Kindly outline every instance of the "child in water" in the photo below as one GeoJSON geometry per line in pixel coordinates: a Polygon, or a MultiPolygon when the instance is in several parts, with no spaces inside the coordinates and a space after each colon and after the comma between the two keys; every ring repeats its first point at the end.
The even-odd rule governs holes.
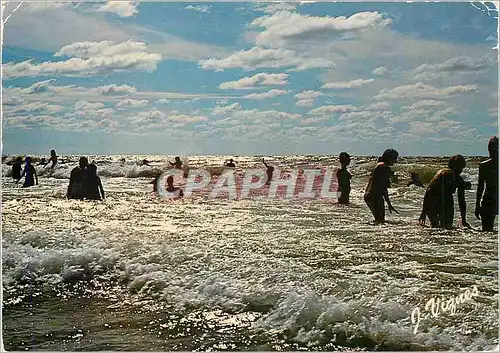
{"type": "Polygon", "coordinates": [[[349,153],[343,152],[339,154],[339,158],[341,165],[341,169],[337,170],[338,191],[337,192],[341,194],[338,198],[338,204],[349,204],[349,196],[351,188],[350,183],[350,179],[352,178],[352,174],[347,170],[347,166],[349,165],[351,160],[349,153]]]}
{"type": "Polygon", "coordinates": [[[398,213],[391,203],[388,194],[388,189],[390,185],[390,179],[392,171],[391,171],[390,166],[397,162],[399,156],[398,152],[393,149],[387,149],[379,159],[376,166],[372,172],[367,186],[365,190],[364,199],[371,211],[375,219],[375,223],[385,223],[385,206],[384,201],[388,203],[389,212],[395,211],[394,212],[398,213]]]}
{"type": "Polygon", "coordinates": [[[105,198],[104,192],[100,177],[97,174],[97,166],[93,163],[88,165],[85,171],[84,185],[85,191],[85,198],[89,200],[101,200],[105,198]]]}
{"type": "Polygon", "coordinates": [[[21,179],[22,171],[22,157],[17,157],[15,162],[12,167],[12,178],[15,180],[21,179]]]}
{"type": "Polygon", "coordinates": [[[428,216],[432,227],[450,229],[452,228],[454,213],[454,205],[453,194],[458,190],[458,200],[463,227],[470,227],[466,220],[465,183],[460,175],[465,167],[466,163],[465,158],[461,155],[455,155],[450,158],[447,168],[438,171],[430,183],[425,193],[422,212],[418,222],[423,226],[428,216]]]}
{"type": "Polygon", "coordinates": [[[495,136],[490,138],[488,145],[488,149],[490,158],[479,165],[479,174],[476,198],[475,217],[482,221],[482,231],[493,231],[495,218],[498,213],[498,155],[499,143],[498,138],[495,136]],[[486,183],[486,191],[484,187],[486,183]]]}
{"type": "Polygon", "coordinates": [[[23,185],[23,187],[27,187],[34,186],[35,184],[35,178],[36,180],[36,185],[38,185],[38,178],[35,167],[31,164],[32,159],[30,158],[32,157],[26,157],[25,160],[26,163],[25,168],[23,172],[16,182],[17,184],[24,175],[25,177],[25,181],[23,185]]]}

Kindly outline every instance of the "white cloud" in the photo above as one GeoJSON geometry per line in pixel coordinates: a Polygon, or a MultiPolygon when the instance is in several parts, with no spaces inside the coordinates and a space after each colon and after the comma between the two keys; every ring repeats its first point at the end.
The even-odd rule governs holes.
{"type": "Polygon", "coordinates": [[[116,106],[118,108],[135,108],[144,106],[148,104],[148,102],[149,101],[145,100],[126,99],[117,103],[116,106]]]}
{"type": "Polygon", "coordinates": [[[79,101],[77,101],[74,106],[74,109],[77,110],[85,110],[83,111],[92,110],[96,110],[102,108],[106,107],[105,106],[103,103],[99,102],[91,102],[83,100],[79,101]]]}
{"type": "Polygon", "coordinates": [[[323,85],[322,88],[327,89],[348,89],[357,87],[370,83],[374,81],[374,79],[355,79],[357,80],[353,80],[344,82],[330,82],[323,85]]]}
{"type": "Polygon", "coordinates": [[[221,59],[212,58],[207,60],[201,60],[199,63],[202,68],[208,70],[213,70],[218,72],[223,71],[228,69],[241,68],[248,71],[263,68],[294,67],[289,71],[302,71],[314,68],[332,68],[336,65],[332,61],[320,58],[302,57],[296,52],[292,50],[282,49],[267,49],[260,47],[254,47],[249,50],[241,50],[225,58],[221,59]]]}
{"type": "Polygon", "coordinates": [[[385,67],[377,67],[379,68],[375,68],[372,72],[373,75],[379,76],[383,76],[389,73],[389,70],[385,67]]]}
{"type": "Polygon", "coordinates": [[[462,85],[437,88],[425,84],[419,81],[418,83],[400,86],[390,89],[384,89],[374,98],[379,99],[407,99],[411,98],[428,99],[440,99],[445,98],[462,93],[471,93],[476,91],[477,89],[476,85],[462,85]]]}
{"type": "Polygon", "coordinates": [[[259,45],[283,45],[286,40],[296,40],[298,39],[309,40],[329,38],[346,32],[385,27],[391,23],[391,19],[384,19],[382,15],[377,12],[363,12],[357,13],[349,17],[342,16],[336,17],[319,17],[294,13],[287,11],[280,11],[272,15],[265,16],[255,19],[251,22],[251,26],[256,27],[262,27],[266,29],[257,35],[255,42],[259,45]]]}
{"type": "Polygon", "coordinates": [[[212,114],[217,115],[224,115],[231,112],[238,110],[242,109],[241,108],[240,104],[237,102],[227,106],[219,106],[215,107],[212,111],[212,114]]]}
{"type": "Polygon", "coordinates": [[[260,100],[261,99],[266,99],[271,98],[289,93],[289,91],[285,90],[273,89],[269,91],[261,93],[255,93],[249,94],[243,97],[243,98],[260,100]]]}
{"type": "Polygon", "coordinates": [[[116,43],[108,41],[101,42],[83,42],[75,43],[62,47],[54,56],[60,56],[65,55],[73,57],[65,61],[34,63],[32,59],[19,63],[8,63],[4,65],[4,76],[9,77],[35,76],[54,75],[77,76],[85,76],[105,73],[114,71],[135,70],[139,70],[151,72],[155,70],[158,63],[162,58],[161,54],[145,52],[146,48],[144,43],[128,41],[123,43],[116,43]]]}
{"type": "Polygon", "coordinates": [[[288,84],[287,77],[288,79],[288,74],[281,73],[277,74],[259,73],[251,77],[245,77],[235,81],[224,82],[219,85],[220,89],[228,90],[229,89],[237,90],[252,89],[258,86],[283,85],[288,84]]]}
{"type": "Polygon", "coordinates": [[[313,99],[323,95],[322,93],[317,91],[311,90],[306,90],[308,91],[303,91],[299,93],[294,96],[295,98],[300,100],[307,99],[313,99]]]}
{"type": "Polygon", "coordinates": [[[160,99],[156,101],[156,103],[161,104],[166,104],[170,102],[170,100],[166,99],[162,98],[164,99],[160,99]]]}
{"type": "Polygon", "coordinates": [[[96,10],[102,12],[108,12],[113,13],[121,17],[130,17],[135,16],[138,12],[137,7],[139,2],[131,1],[123,1],[110,1],[103,5],[97,8],[96,10]]]}
{"type": "Polygon", "coordinates": [[[53,105],[45,102],[32,102],[34,103],[29,103],[18,105],[12,109],[5,107],[3,112],[7,115],[13,115],[31,113],[40,113],[51,114],[62,111],[65,107],[58,105],[53,105]]]}
{"type": "Polygon", "coordinates": [[[281,11],[295,11],[296,9],[296,4],[292,3],[278,2],[280,3],[273,3],[269,5],[261,7],[256,8],[256,10],[265,12],[269,14],[272,14],[281,11]]]}
{"type": "Polygon", "coordinates": [[[203,116],[194,116],[182,114],[178,114],[174,115],[171,115],[167,116],[167,120],[169,121],[181,123],[191,123],[198,122],[206,121],[210,120],[207,117],[203,116]]]}
{"type": "Polygon", "coordinates": [[[312,107],[314,103],[314,99],[301,99],[296,102],[296,106],[303,107],[312,107]]]}
{"type": "Polygon", "coordinates": [[[199,12],[205,13],[209,13],[210,11],[211,6],[207,5],[198,5],[192,6],[194,5],[189,5],[185,7],[185,9],[194,11],[199,12]]]}
{"type": "Polygon", "coordinates": [[[446,105],[447,104],[443,101],[433,100],[422,100],[408,106],[402,107],[402,109],[407,110],[412,110],[424,108],[433,108],[442,107],[446,105]]]}
{"type": "Polygon", "coordinates": [[[17,97],[13,97],[5,98],[4,96],[2,103],[5,106],[14,106],[22,104],[24,101],[24,100],[17,97]]]}
{"type": "Polygon", "coordinates": [[[354,106],[350,105],[329,105],[325,106],[322,106],[314,109],[309,112],[309,114],[316,115],[327,115],[335,113],[343,113],[357,110],[358,109],[354,106]]]}
{"type": "Polygon", "coordinates": [[[414,70],[417,74],[418,73],[429,71],[436,72],[462,72],[473,71],[471,72],[482,70],[492,65],[481,59],[474,59],[466,56],[456,57],[449,59],[444,62],[431,64],[427,63],[421,65],[414,70]]]}
{"type": "Polygon", "coordinates": [[[112,84],[110,85],[98,86],[94,88],[89,89],[89,92],[93,92],[104,95],[118,95],[131,94],[137,92],[137,88],[127,85],[120,85],[112,84]]]}
{"type": "Polygon", "coordinates": [[[365,108],[368,110],[388,110],[392,107],[391,106],[388,102],[382,101],[383,102],[379,102],[372,104],[365,108]]]}

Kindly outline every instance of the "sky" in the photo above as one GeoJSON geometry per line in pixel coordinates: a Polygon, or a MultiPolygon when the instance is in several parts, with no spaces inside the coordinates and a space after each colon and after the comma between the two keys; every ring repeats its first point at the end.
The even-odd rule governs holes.
{"type": "Polygon", "coordinates": [[[357,155],[379,155],[387,148],[396,148],[401,155],[487,155],[487,140],[498,133],[498,13],[492,3],[353,3],[313,2],[291,3],[239,2],[145,2],[111,1],[98,3],[10,2],[3,6],[2,97],[2,154],[47,154],[53,147],[60,154],[141,154],[194,155],[206,154],[245,155],[337,154],[342,151],[357,155]]]}

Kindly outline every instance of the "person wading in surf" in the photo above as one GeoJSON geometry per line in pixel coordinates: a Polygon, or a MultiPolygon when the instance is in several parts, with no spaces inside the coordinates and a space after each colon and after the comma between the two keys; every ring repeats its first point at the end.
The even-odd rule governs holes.
{"type": "Polygon", "coordinates": [[[338,188],[337,192],[341,194],[338,198],[338,204],[349,204],[349,196],[351,189],[350,182],[352,175],[347,169],[347,167],[350,163],[351,159],[349,154],[345,152],[341,152],[339,156],[339,160],[341,164],[341,168],[337,170],[336,174],[338,183],[338,188]]]}
{"type": "Polygon", "coordinates": [[[495,136],[490,138],[488,145],[488,149],[490,158],[486,161],[482,162],[479,167],[479,174],[476,198],[475,217],[482,221],[482,231],[494,231],[494,226],[495,216],[498,215],[498,151],[499,145],[498,138],[495,136]],[[486,183],[486,190],[483,188],[486,183]]]}
{"type": "Polygon", "coordinates": [[[394,212],[399,213],[392,205],[389,198],[388,191],[390,184],[390,179],[392,172],[390,168],[396,162],[399,155],[397,151],[393,149],[387,149],[379,159],[376,166],[372,172],[367,186],[365,190],[364,200],[370,209],[375,219],[375,224],[384,223],[385,221],[385,207],[384,200],[387,202],[390,213],[394,212]]]}
{"type": "Polygon", "coordinates": [[[78,199],[82,200],[85,196],[85,192],[83,182],[85,174],[85,171],[89,163],[87,157],[81,157],[79,161],[79,165],[72,170],[70,175],[70,179],[67,191],[67,198],[72,199],[78,199]]]}
{"type": "Polygon", "coordinates": [[[439,228],[451,229],[453,224],[454,212],[454,202],[453,195],[458,189],[458,201],[463,227],[471,228],[466,219],[465,182],[460,175],[465,167],[466,163],[465,158],[461,155],[453,155],[448,162],[448,167],[437,172],[427,188],[425,193],[422,212],[418,222],[422,225],[425,225],[426,217],[429,218],[432,227],[439,228]]]}

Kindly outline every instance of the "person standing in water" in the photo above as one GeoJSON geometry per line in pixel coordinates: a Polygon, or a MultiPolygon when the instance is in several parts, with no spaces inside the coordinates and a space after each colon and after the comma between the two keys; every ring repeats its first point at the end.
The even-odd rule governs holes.
{"type": "Polygon", "coordinates": [[[15,180],[21,179],[22,171],[22,157],[17,157],[16,160],[12,166],[12,178],[15,180]]]}
{"type": "Polygon", "coordinates": [[[78,199],[82,200],[85,196],[85,192],[83,182],[85,174],[85,170],[88,165],[88,161],[87,157],[80,157],[79,165],[72,170],[70,175],[70,179],[67,191],[67,197],[70,199],[78,199]]]}
{"type": "Polygon", "coordinates": [[[226,163],[225,166],[228,167],[234,168],[235,166],[235,164],[232,158],[231,160],[230,158],[229,162],[226,163]]]}
{"type": "Polygon", "coordinates": [[[448,162],[448,167],[437,172],[427,188],[425,193],[422,212],[418,222],[423,226],[428,216],[432,227],[439,228],[451,229],[453,224],[454,212],[454,202],[453,195],[458,189],[458,202],[463,226],[469,228],[470,226],[466,220],[465,182],[460,175],[465,167],[466,163],[465,158],[461,155],[453,155],[448,162]]]}
{"type": "Polygon", "coordinates": [[[23,187],[27,187],[34,186],[35,184],[35,179],[36,181],[36,185],[38,185],[38,178],[35,167],[31,164],[32,158],[27,156],[25,159],[26,164],[23,172],[16,182],[17,184],[24,175],[25,177],[25,181],[23,185],[23,187]]]}
{"type": "Polygon", "coordinates": [[[338,184],[338,190],[337,192],[341,194],[338,198],[338,204],[349,204],[349,196],[351,189],[350,182],[352,175],[347,169],[347,167],[350,163],[351,159],[349,154],[345,152],[341,152],[339,156],[339,160],[341,164],[341,168],[336,173],[338,184]]]}
{"type": "Polygon", "coordinates": [[[182,168],[182,164],[183,164],[179,156],[175,157],[175,162],[170,162],[169,160],[170,165],[177,169],[181,169],[182,168]]]}
{"type": "Polygon", "coordinates": [[[46,166],[51,162],[52,162],[52,166],[51,164],[50,169],[54,169],[54,168],[58,162],[57,155],[56,156],[56,152],[53,148],[51,151],[51,158],[50,156],[49,160],[45,166],[46,166]]]}
{"type": "Polygon", "coordinates": [[[265,185],[269,185],[272,179],[273,174],[274,170],[274,167],[272,166],[268,166],[263,157],[262,161],[264,165],[266,168],[267,177],[267,181],[265,185]]]}
{"type": "Polygon", "coordinates": [[[488,145],[488,150],[490,158],[479,165],[479,174],[476,198],[475,217],[481,220],[482,226],[482,231],[493,231],[495,218],[498,213],[498,152],[499,146],[498,137],[494,136],[490,138],[488,145]],[[484,187],[486,183],[486,190],[484,187]]]}
{"type": "Polygon", "coordinates": [[[91,200],[103,200],[105,197],[103,188],[102,183],[100,178],[97,174],[97,166],[93,163],[88,165],[85,171],[85,176],[83,180],[85,196],[86,199],[91,200]]]}
{"type": "Polygon", "coordinates": [[[375,219],[375,224],[384,223],[385,221],[385,207],[384,200],[387,202],[390,213],[394,212],[399,213],[392,205],[389,198],[388,191],[390,183],[391,171],[390,166],[397,162],[399,155],[397,151],[393,149],[387,149],[379,159],[377,164],[371,174],[369,181],[365,190],[364,200],[370,209],[375,219]]]}
{"type": "Polygon", "coordinates": [[[183,197],[183,190],[177,187],[174,187],[173,182],[174,184],[174,178],[171,174],[167,179],[167,186],[166,191],[169,193],[169,197],[174,199],[178,199],[183,197]]]}

